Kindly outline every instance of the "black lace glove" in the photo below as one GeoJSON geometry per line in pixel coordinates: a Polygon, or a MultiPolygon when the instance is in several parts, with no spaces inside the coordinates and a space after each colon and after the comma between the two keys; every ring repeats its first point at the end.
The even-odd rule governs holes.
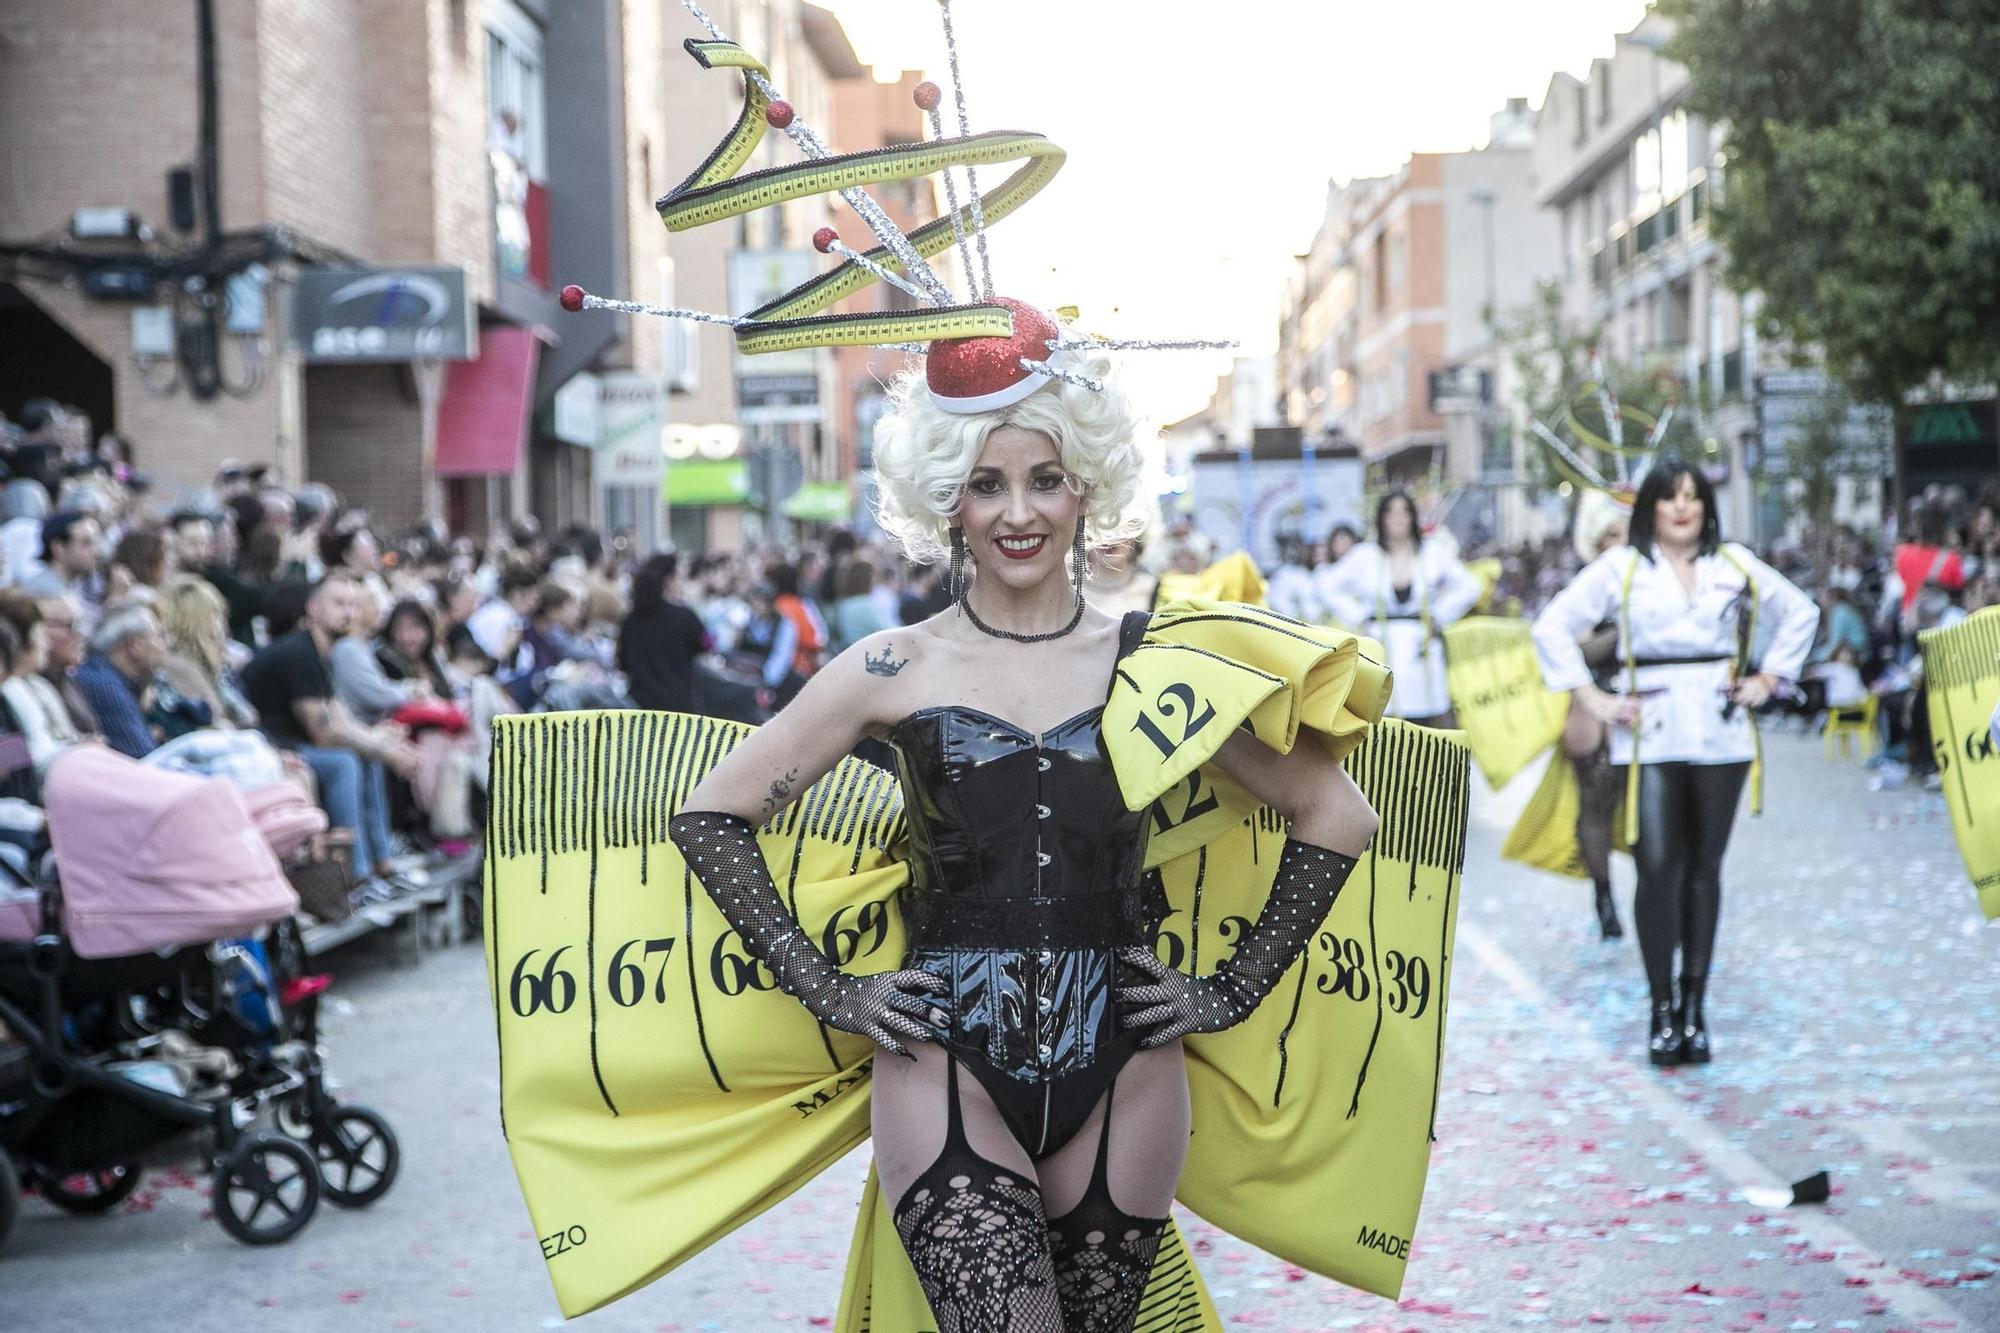
{"type": "Polygon", "coordinates": [[[1164,965],[1149,948],[1131,947],[1119,951],[1119,958],[1152,978],[1148,984],[1117,989],[1119,1003],[1148,1006],[1122,1018],[1124,1028],[1152,1028],[1139,1043],[1148,1050],[1189,1034],[1219,1032],[1245,1021],[1305,948],[1331,908],[1358,859],[1288,837],[1266,904],[1231,956],[1208,977],[1189,976],[1164,965]]]}
{"type": "Polygon", "coordinates": [[[941,994],[950,989],[945,981],[919,969],[862,977],[849,976],[834,965],[817,949],[783,902],[748,821],[729,813],[694,811],[677,814],[669,822],[668,835],[752,955],[769,967],[778,985],[826,1025],[866,1037],[896,1054],[910,1056],[898,1038],[941,1042],[947,1021],[944,1009],[920,992],[941,994]]]}

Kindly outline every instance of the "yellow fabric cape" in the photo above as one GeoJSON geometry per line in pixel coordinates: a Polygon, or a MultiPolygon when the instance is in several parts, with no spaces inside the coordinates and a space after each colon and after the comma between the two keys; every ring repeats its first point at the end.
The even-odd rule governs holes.
{"type": "MultiPolygon", "coordinates": [[[[505,717],[496,722],[486,896],[488,961],[499,1038],[502,1123],[562,1311],[574,1317],[647,1284],[800,1187],[867,1137],[871,1043],[819,1025],[752,960],[664,836],[665,823],[698,779],[750,731],[741,725],[672,713],[600,712],[505,717]]],[[[1163,958],[1190,971],[1210,971],[1262,904],[1284,835],[1281,820],[1204,762],[1239,725],[1281,750],[1308,736],[1341,758],[1383,817],[1375,843],[1295,971],[1246,1024],[1187,1042],[1195,1130],[1179,1197],[1190,1208],[1255,1245],[1362,1289],[1397,1295],[1422,1195],[1441,1052],[1470,772],[1459,736],[1378,720],[1389,682],[1370,645],[1242,605],[1179,601],[1155,611],[1142,644],[1123,660],[1104,712],[1104,735],[1129,808],[1152,808],[1150,852],[1174,906],[1160,941],[1163,958]]],[[[904,814],[894,775],[848,759],[758,831],[781,893],[828,955],[856,974],[896,967],[905,949],[896,895],[907,881],[904,814]]],[[[843,1293],[840,1328],[895,1333],[934,1327],[871,1176],[843,1293]]],[[[1169,1232],[1148,1290],[1141,1328],[1221,1329],[1177,1233],[1169,1232]]]]}
{"type": "Polygon", "coordinates": [[[1920,635],[1933,748],[1956,839],[1986,919],[2000,918],[2000,764],[1989,726],[1996,705],[2000,705],[2000,608],[1986,608],[1957,625],[1920,635]]]}

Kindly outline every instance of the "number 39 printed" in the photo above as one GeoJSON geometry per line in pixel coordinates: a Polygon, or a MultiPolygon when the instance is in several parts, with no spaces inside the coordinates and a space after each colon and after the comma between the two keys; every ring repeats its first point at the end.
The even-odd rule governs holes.
{"type": "MultiPolygon", "coordinates": [[[[1316,990],[1325,995],[1343,995],[1356,1002],[1366,1002],[1374,992],[1365,948],[1360,941],[1323,931],[1315,941],[1328,967],[1315,979],[1316,990]]],[[[1384,1002],[1390,1010],[1401,1016],[1419,1020],[1427,1010],[1432,990],[1431,972],[1426,959],[1391,949],[1382,957],[1386,970],[1384,1002]]]]}

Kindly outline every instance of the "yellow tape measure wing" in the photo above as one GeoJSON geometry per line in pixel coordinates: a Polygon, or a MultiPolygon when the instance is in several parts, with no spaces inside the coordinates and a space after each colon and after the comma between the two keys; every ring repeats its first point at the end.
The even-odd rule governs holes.
{"type": "Polygon", "coordinates": [[[1990,721],[2000,703],[2000,608],[1987,608],[1955,626],[1924,632],[1919,639],[1925,671],[1930,726],[1941,785],[1959,849],[1986,918],[2000,918],[2000,760],[1990,721]]]}
{"type": "MultiPolygon", "coordinates": [[[[495,724],[486,913],[489,975],[498,1030],[503,1128],[563,1310],[583,1313],[651,1281],[799,1187],[866,1137],[870,1042],[817,1024],[746,950],[665,837],[665,824],[698,782],[750,729],[704,717],[626,711],[505,717],[495,724]]],[[[891,774],[847,760],[758,832],[780,890],[816,945],[852,972],[893,968],[905,949],[896,896],[907,880],[900,793],[891,774]]]]}
{"type": "MultiPolygon", "coordinates": [[[[1244,1240],[1347,1284],[1394,1298],[1399,1293],[1423,1194],[1435,1114],[1467,811],[1468,759],[1458,736],[1387,720],[1347,759],[1347,767],[1382,817],[1377,837],[1305,953],[1248,1021],[1227,1032],[1187,1039],[1195,1128],[1179,1198],[1203,1217],[1244,1240]]],[[[1160,943],[1162,960],[1192,973],[1206,973],[1227,957],[1261,907],[1285,837],[1282,819],[1262,808],[1222,839],[1161,868],[1171,912],[1160,943]]]]}

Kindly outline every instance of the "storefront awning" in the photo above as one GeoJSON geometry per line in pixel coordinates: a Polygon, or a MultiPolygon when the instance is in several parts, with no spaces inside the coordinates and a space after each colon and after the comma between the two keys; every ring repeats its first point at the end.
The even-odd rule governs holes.
{"type": "Polygon", "coordinates": [[[530,329],[498,324],[479,331],[477,358],[448,363],[438,411],[435,471],[440,478],[509,475],[515,471],[522,455],[532,402],[539,343],[530,329]]]}
{"type": "Polygon", "coordinates": [[[847,482],[815,482],[805,484],[784,501],[781,509],[784,516],[796,521],[812,523],[844,523],[852,517],[854,497],[847,482]]]}
{"type": "Polygon", "coordinates": [[[663,498],[670,508],[716,507],[756,507],[751,494],[749,463],[740,459],[672,461],[668,466],[661,484],[663,498]]]}

